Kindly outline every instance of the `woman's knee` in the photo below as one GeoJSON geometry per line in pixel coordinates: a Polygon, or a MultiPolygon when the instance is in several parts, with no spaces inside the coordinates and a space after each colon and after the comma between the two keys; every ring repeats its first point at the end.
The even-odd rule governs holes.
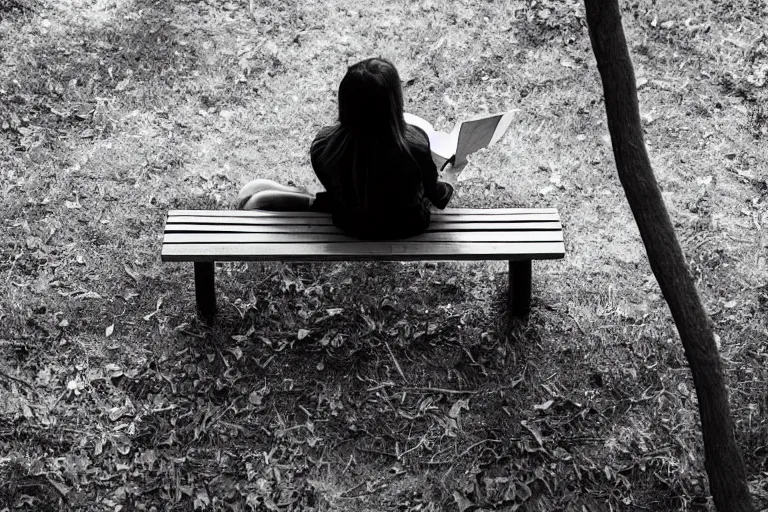
{"type": "Polygon", "coordinates": [[[240,191],[237,199],[242,200],[262,191],[271,190],[278,190],[282,188],[280,184],[272,180],[266,179],[255,179],[246,184],[240,191]]]}
{"type": "Polygon", "coordinates": [[[313,197],[308,194],[293,192],[286,192],[271,190],[264,190],[253,195],[242,204],[241,209],[248,210],[255,209],[281,211],[299,211],[308,210],[312,203],[313,197]]]}

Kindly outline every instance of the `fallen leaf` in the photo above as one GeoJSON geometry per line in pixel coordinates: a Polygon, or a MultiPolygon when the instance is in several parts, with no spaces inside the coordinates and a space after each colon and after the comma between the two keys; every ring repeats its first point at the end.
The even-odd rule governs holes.
{"type": "Polygon", "coordinates": [[[554,190],[554,186],[547,186],[539,190],[539,194],[544,195],[545,195],[553,191],[554,190]]]}
{"type": "Polygon", "coordinates": [[[132,270],[128,265],[129,264],[124,264],[124,268],[126,272],[134,281],[138,282],[140,278],[139,274],[132,270]]]}
{"type": "Polygon", "coordinates": [[[78,295],[78,298],[83,299],[102,299],[102,296],[96,292],[92,291],[88,291],[80,295],[78,295]]]}
{"type": "Polygon", "coordinates": [[[468,510],[473,510],[477,508],[475,504],[464,496],[460,491],[456,490],[453,493],[453,497],[455,502],[458,507],[459,512],[464,512],[468,510]]]}
{"type": "Polygon", "coordinates": [[[543,439],[540,433],[537,428],[530,424],[526,421],[521,421],[520,424],[530,432],[536,441],[539,446],[543,447],[543,439]]]}
{"type": "Polygon", "coordinates": [[[454,403],[449,411],[448,416],[455,419],[458,418],[463,409],[469,410],[469,401],[466,399],[460,399],[454,403]]]}
{"type": "Polygon", "coordinates": [[[238,345],[234,347],[227,350],[234,355],[236,359],[236,360],[240,360],[242,358],[243,354],[242,350],[238,345]]]}
{"type": "Polygon", "coordinates": [[[310,331],[305,329],[299,329],[297,334],[297,338],[298,340],[302,340],[306,338],[310,333],[310,331]]]}
{"type": "Polygon", "coordinates": [[[122,91],[126,89],[130,82],[131,78],[130,76],[118,82],[116,86],[115,87],[115,91],[122,91]]]}
{"type": "Polygon", "coordinates": [[[48,476],[45,477],[51,486],[53,486],[62,497],[66,497],[70,492],[70,488],[63,484],[52,479],[48,476]]]}
{"type": "Polygon", "coordinates": [[[519,481],[515,483],[516,490],[516,494],[520,497],[520,502],[524,502],[528,500],[532,496],[532,492],[530,488],[527,484],[519,481]]]}
{"type": "Polygon", "coordinates": [[[114,324],[112,324],[105,328],[105,335],[106,337],[110,337],[113,333],[114,329],[114,324]]]}
{"type": "Polygon", "coordinates": [[[120,407],[114,407],[110,410],[109,415],[109,419],[114,422],[121,418],[121,417],[129,414],[130,409],[126,406],[122,406],[120,407]]]}
{"type": "Polygon", "coordinates": [[[541,404],[535,405],[532,407],[536,410],[540,410],[544,411],[548,409],[554,404],[554,400],[547,400],[547,401],[541,404]]]}

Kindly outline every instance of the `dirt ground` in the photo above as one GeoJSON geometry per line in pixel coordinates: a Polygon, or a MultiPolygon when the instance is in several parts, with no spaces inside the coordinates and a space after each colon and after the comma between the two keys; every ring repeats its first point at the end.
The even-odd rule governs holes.
{"type": "MultiPolygon", "coordinates": [[[[0,404],[0,510],[101,510],[642,511],[713,510],[706,481],[696,398],[679,338],[650,268],[616,174],[597,73],[581,3],[570,1],[282,1],[0,0],[0,404]],[[452,207],[555,206],[563,216],[567,258],[534,264],[534,310],[526,323],[510,324],[504,316],[506,265],[486,262],[456,263],[220,264],[217,271],[220,322],[210,331],[195,319],[192,265],[160,263],[163,222],[169,208],[232,208],[239,186],[258,176],[318,189],[307,151],[316,131],[335,120],[337,86],[348,65],[370,56],[384,56],[399,66],[408,110],[444,129],[473,114],[518,110],[508,133],[498,144],[474,154],[459,179],[452,207]]],[[[768,180],[768,5],[757,0],[654,2],[620,2],[636,75],[648,151],[689,265],[718,335],[736,428],[758,510],[768,510],[768,180]]]]}

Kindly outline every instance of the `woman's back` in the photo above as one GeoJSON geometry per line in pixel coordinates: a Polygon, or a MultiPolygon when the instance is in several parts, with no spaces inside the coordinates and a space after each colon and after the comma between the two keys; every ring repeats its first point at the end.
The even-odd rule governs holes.
{"type": "Polygon", "coordinates": [[[374,137],[353,136],[337,126],[322,128],[312,145],[311,154],[312,165],[319,179],[327,191],[326,196],[318,199],[327,203],[321,207],[334,213],[334,223],[341,228],[358,236],[399,238],[421,232],[428,226],[430,218],[430,202],[425,193],[433,192],[437,179],[437,171],[431,157],[428,138],[421,129],[408,125],[405,131],[408,146],[407,151],[374,137]]]}

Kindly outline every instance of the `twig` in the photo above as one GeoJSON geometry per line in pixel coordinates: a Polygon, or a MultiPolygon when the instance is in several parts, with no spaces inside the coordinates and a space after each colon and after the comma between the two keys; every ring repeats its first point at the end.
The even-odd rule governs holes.
{"type": "Polygon", "coordinates": [[[475,447],[485,443],[499,443],[503,442],[501,440],[489,439],[485,439],[471,445],[460,454],[459,453],[458,458],[462,457],[470,452],[475,447]]]}
{"type": "Polygon", "coordinates": [[[344,492],[339,495],[340,498],[357,498],[381,489],[386,486],[386,482],[405,473],[405,471],[397,471],[397,472],[379,479],[375,481],[370,483],[370,487],[368,492],[362,494],[354,495],[348,495],[351,492],[369,483],[367,480],[365,480],[359,484],[352,488],[344,492]],[[347,497],[343,495],[347,494],[347,497]]]}
{"type": "Polygon", "coordinates": [[[369,448],[355,447],[356,450],[359,450],[365,452],[381,455],[387,456],[396,459],[399,457],[395,454],[387,452],[371,449],[369,448]]]}
{"type": "Polygon", "coordinates": [[[695,246],[692,250],[693,251],[695,251],[699,249],[700,247],[709,242],[712,241],[712,238],[708,237],[706,237],[695,246]]]}
{"type": "Polygon", "coordinates": [[[438,393],[459,395],[464,394],[474,395],[479,394],[488,394],[514,388],[522,382],[523,378],[521,377],[512,382],[510,385],[498,387],[490,390],[481,389],[471,390],[458,390],[430,387],[408,387],[400,388],[404,391],[408,391],[418,393],[438,393]]]}
{"type": "Polygon", "coordinates": [[[395,357],[389,345],[386,340],[383,340],[386,347],[389,353],[398,372],[402,378],[405,383],[408,384],[408,381],[404,374],[404,373],[399,363],[395,357]]]}
{"type": "Polygon", "coordinates": [[[401,389],[404,391],[407,391],[419,393],[432,393],[455,394],[478,394],[483,392],[483,390],[457,390],[440,388],[430,387],[406,387],[401,389]]]}
{"type": "Polygon", "coordinates": [[[424,442],[424,437],[422,437],[422,438],[417,444],[417,445],[410,449],[409,449],[402,453],[397,457],[398,460],[402,460],[405,455],[413,451],[414,451],[422,446],[424,442]]]}
{"type": "Polygon", "coordinates": [[[26,344],[18,342],[7,340],[0,340],[0,347],[26,348],[26,344]]]}
{"type": "Polygon", "coordinates": [[[28,383],[25,381],[17,377],[15,377],[1,370],[0,371],[0,376],[4,377],[10,380],[21,384],[31,390],[34,390],[33,386],[28,383]]]}
{"type": "Polygon", "coordinates": [[[388,387],[392,387],[396,384],[390,381],[386,381],[376,386],[369,388],[366,389],[367,392],[371,392],[379,390],[388,387]]]}
{"type": "Polygon", "coordinates": [[[582,334],[582,335],[586,335],[586,333],[580,324],[576,317],[569,313],[568,315],[571,317],[578,329],[582,334]]]}
{"type": "MultiPolygon", "coordinates": [[[[433,460],[427,461],[426,464],[433,465],[451,464],[462,457],[466,455],[473,449],[478,446],[482,444],[489,443],[501,443],[501,440],[491,439],[485,439],[471,445],[458,455],[448,460],[435,461],[433,460]]],[[[444,450],[435,455],[443,453],[448,450],[444,450]]]]}
{"type": "Polygon", "coordinates": [[[363,486],[367,483],[367,480],[365,480],[353,487],[343,492],[338,496],[344,498],[351,497],[349,496],[344,496],[358,489],[363,486]]]}

